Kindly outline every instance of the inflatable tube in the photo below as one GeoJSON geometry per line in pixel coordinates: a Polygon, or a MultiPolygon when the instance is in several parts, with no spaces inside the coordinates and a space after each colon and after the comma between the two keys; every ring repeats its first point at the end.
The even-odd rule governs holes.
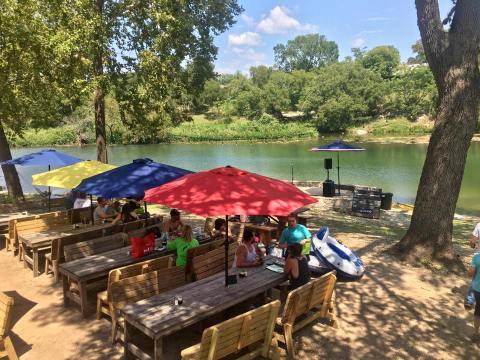
{"type": "Polygon", "coordinates": [[[317,271],[323,267],[332,270],[336,270],[338,278],[342,280],[359,280],[363,275],[365,270],[361,259],[352,250],[345,246],[329,235],[329,230],[327,226],[324,226],[313,236],[311,245],[309,265],[312,271],[317,271]]]}

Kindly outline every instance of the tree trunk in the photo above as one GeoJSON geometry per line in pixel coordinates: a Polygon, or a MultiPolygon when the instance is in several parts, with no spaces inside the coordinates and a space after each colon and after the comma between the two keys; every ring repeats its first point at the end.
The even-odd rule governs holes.
{"type": "MultiPolygon", "coordinates": [[[[94,98],[95,120],[95,127],[97,151],[97,160],[108,164],[107,148],[106,145],[106,133],[105,104],[104,81],[103,77],[104,71],[103,65],[104,47],[101,29],[97,29],[97,35],[95,43],[97,47],[96,48],[93,57],[94,77],[96,81],[96,86],[94,98]]],[[[95,0],[95,9],[99,18],[102,19],[104,4],[104,0],[95,0]]]]}
{"type": "Polygon", "coordinates": [[[417,7],[420,31],[430,66],[434,75],[439,93],[438,113],[429,144],[415,203],[410,226],[405,237],[392,249],[404,259],[420,259],[437,260],[450,265],[459,264],[453,250],[452,238],[453,220],[462,181],[468,151],[479,117],[480,91],[480,76],[478,59],[479,47],[477,42],[480,38],[475,32],[469,34],[469,30],[479,26],[480,6],[474,5],[474,0],[457,1],[455,16],[448,37],[441,27],[439,19],[438,4],[432,0],[417,0],[417,7]],[[460,30],[459,21],[464,28],[460,30]]]}
{"type": "MultiPolygon", "coordinates": [[[[13,201],[17,201],[19,199],[24,197],[21,185],[18,174],[14,165],[2,165],[1,167],[3,172],[9,195],[13,201]]],[[[3,126],[2,122],[0,120],[0,161],[10,160],[12,158],[8,142],[3,126]]]]}

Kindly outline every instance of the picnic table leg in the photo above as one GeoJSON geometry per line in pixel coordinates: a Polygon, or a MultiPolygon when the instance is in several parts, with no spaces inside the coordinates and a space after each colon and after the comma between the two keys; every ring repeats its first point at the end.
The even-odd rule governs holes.
{"type": "Polygon", "coordinates": [[[160,338],[154,339],[154,360],[158,360],[162,359],[163,351],[163,339],[161,336],[160,338]]]}
{"type": "Polygon", "coordinates": [[[39,272],[38,268],[39,264],[39,253],[37,248],[32,248],[33,256],[32,254],[33,266],[33,277],[37,277],[39,276],[39,272]]]}
{"type": "Polygon", "coordinates": [[[69,286],[69,280],[67,276],[66,275],[62,275],[63,291],[63,295],[64,305],[65,307],[69,306],[70,303],[68,293],[70,291],[69,286]]]}
{"type": "Polygon", "coordinates": [[[80,281],[78,282],[80,301],[80,305],[82,314],[85,319],[87,316],[87,289],[86,284],[84,281],[80,281]]]}
{"type": "Polygon", "coordinates": [[[125,360],[132,359],[133,357],[130,353],[128,347],[129,342],[130,344],[131,338],[131,330],[130,326],[132,326],[127,322],[129,321],[125,321],[124,326],[124,358],[125,360]]]}
{"type": "Polygon", "coordinates": [[[26,257],[27,251],[26,247],[24,243],[22,243],[19,245],[22,249],[21,255],[20,253],[19,256],[19,260],[21,260],[23,259],[24,268],[28,268],[27,260],[26,257]]]}

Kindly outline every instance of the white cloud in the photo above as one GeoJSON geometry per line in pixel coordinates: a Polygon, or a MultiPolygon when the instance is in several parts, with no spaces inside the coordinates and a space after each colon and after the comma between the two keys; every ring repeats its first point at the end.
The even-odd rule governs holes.
{"type": "Polygon", "coordinates": [[[285,33],[289,31],[309,32],[313,32],[317,30],[317,26],[310,24],[303,24],[293,17],[289,15],[290,12],[288,8],[281,6],[277,6],[270,10],[269,15],[263,18],[257,26],[258,30],[262,31],[269,34],[274,34],[285,33]]]}
{"type": "Polygon", "coordinates": [[[248,45],[256,45],[260,43],[261,39],[260,35],[258,33],[252,32],[246,32],[236,35],[229,35],[228,38],[228,43],[231,45],[237,46],[248,45]]]}
{"type": "Polygon", "coordinates": [[[354,48],[361,48],[366,45],[364,44],[366,43],[365,39],[361,37],[358,37],[354,39],[353,40],[351,43],[351,47],[354,48]]]}
{"type": "Polygon", "coordinates": [[[254,18],[246,14],[242,14],[240,17],[247,26],[254,26],[255,24],[254,18]]]}

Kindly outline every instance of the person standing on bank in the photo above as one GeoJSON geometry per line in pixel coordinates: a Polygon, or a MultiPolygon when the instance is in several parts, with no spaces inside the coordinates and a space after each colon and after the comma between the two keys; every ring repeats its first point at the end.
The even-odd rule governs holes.
{"type": "Polygon", "coordinates": [[[472,336],[472,342],[480,342],[480,331],[479,333],[480,325],[480,253],[477,252],[473,257],[471,265],[468,271],[468,276],[474,279],[473,280],[471,285],[475,299],[474,322],[474,332],[472,336]]]}
{"type": "Polygon", "coordinates": [[[303,246],[302,254],[307,256],[310,252],[310,245],[312,236],[308,229],[303,225],[297,223],[296,215],[289,215],[287,219],[287,223],[288,225],[282,232],[279,243],[279,247],[283,249],[287,249],[289,245],[297,243],[303,246]]]}

